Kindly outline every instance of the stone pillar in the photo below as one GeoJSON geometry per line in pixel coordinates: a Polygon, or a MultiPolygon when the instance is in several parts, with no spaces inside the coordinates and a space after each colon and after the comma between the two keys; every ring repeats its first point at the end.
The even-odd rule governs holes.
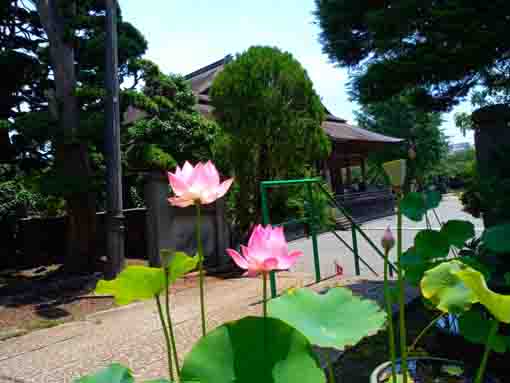
{"type": "Polygon", "coordinates": [[[147,253],[150,265],[155,267],[160,266],[160,250],[165,248],[161,246],[162,237],[161,233],[164,228],[169,228],[171,223],[169,214],[162,214],[162,212],[168,212],[168,204],[167,200],[169,192],[168,184],[165,180],[164,172],[158,171],[151,171],[146,177],[144,191],[145,201],[147,208],[146,220],[147,228],[147,253]]]}
{"type": "MultiPolygon", "coordinates": [[[[479,109],[472,114],[472,119],[475,126],[475,141],[477,161],[477,166],[480,178],[484,182],[489,182],[495,185],[496,187],[510,184],[510,161],[508,157],[510,153],[510,105],[502,104],[497,105],[492,105],[479,109]]],[[[487,227],[510,220],[510,215],[506,209],[491,209],[483,214],[485,227],[487,227]]],[[[490,201],[495,199],[489,195],[484,197],[482,193],[482,198],[490,201]]]]}
{"type": "MultiPolygon", "coordinates": [[[[169,192],[168,180],[163,172],[157,171],[147,174],[144,193],[147,210],[147,252],[150,266],[160,266],[160,250],[165,249],[171,249],[175,251],[183,251],[190,255],[195,255],[197,250],[196,237],[196,206],[181,208],[170,206],[168,202],[169,192]]],[[[213,204],[202,207],[202,237],[205,262],[206,267],[215,267],[223,264],[226,257],[225,249],[229,247],[230,237],[228,225],[225,221],[225,203],[223,199],[213,204]]]]}

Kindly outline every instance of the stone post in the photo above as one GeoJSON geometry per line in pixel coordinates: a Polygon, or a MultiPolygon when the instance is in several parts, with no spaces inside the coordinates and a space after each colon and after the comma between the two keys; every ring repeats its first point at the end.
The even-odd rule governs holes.
{"type": "MultiPolygon", "coordinates": [[[[502,104],[492,105],[479,109],[472,114],[472,119],[475,126],[475,141],[478,173],[482,182],[491,182],[497,187],[503,183],[510,184],[510,161],[508,157],[510,154],[510,105],[502,104]]],[[[483,217],[485,226],[487,227],[510,220],[510,213],[500,209],[491,209],[485,212],[483,217]]],[[[495,200],[489,195],[484,196],[485,193],[482,186],[482,197],[486,200],[495,200]]]]}

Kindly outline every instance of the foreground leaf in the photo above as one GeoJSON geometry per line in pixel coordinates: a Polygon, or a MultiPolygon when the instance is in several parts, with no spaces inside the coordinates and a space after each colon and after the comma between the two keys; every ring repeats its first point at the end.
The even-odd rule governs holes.
{"type": "Polygon", "coordinates": [[[441,232],[433,230],[421,230],[416,236],[414,242],[415,242],[414,246],[418,254],[423,254],[426,258],[426,260],[437,258],[444,258],[448,256],[450,248],[450,246],[447,239],[441,232]]]}
{"type": "Polygon", "coordinates": [[[130,370],[126,367],[119,364],[115,363],[101,370],[95,374],[86,376],[73,381],[75,383],[134,383],[134,379],[130,370]]]}
{"type": "Polygon", "coordinates": [[[382,328],[386,321],[386,315],[377,304],[369,300],[363,300],[353,295],[351,291],[345,288],[334,288],[323,294],[319,294],[309,289],[299,289],[286,294],[269,302],[269,315],[282,320],[297,329],[306,336],[311,343],[315,345],[343,350],[347,346],[351,346],[356,344],[365,337],[374,334],[382,328]]]}
{"type": "Polygon", "coordinates": [[[460,271],[467,267],[462,263],[458,261],[445,262],[427,271],[421,281],[421,288],[422,294],[425,298],[430,300],[439,310],[449,313],[460,313],[469,309],[471,305],[478,302],[477,296],[473,290],[467,286],[463,280],[457,275],[460,271]]]}
{"type": "Polygon", "coordinates": [[[177,280],[193,270],[197,268],[199,260],[198,256],[192,257],[183,252],[175,252],[168,265],[169,275],[169,281],[170,285],[174,283],[177,280]]]}
{"type": "Polygon", "coordinates": [[[400,203],[400,207],[403,215],[408,218],[414,221],[418,222],[422,220],[427,210],[424,197],[421,193],[415,192],[410,192],[404,196],[400,203]]]}
{"type": "Polygon", "coordinates": [[[160,268],[154,268],[142,266],[128,266],[121,272],[115,280],[109,281],[102,280],[98,282],[95,292],[98,294],[113,295],[117,304],[122,305],[128,304],[136,300],[148,299],[160,294],[165,288],[164,271],[160,268]]]}
{"type": "Polygon", "coordinates": [[[462,248],[467,241],[475,236],[475,228],[473,223],[467,221],[459,220],[450,220],[445,223],[441,229],[441,232],[450,244],[458,248],[462,248]]]}
{"type": "Polygon", "coordinates": [[[497,253],[503,253],[510,252],[510,224],[506,224],[504,225],[497,225],[485,230],[482,236],[483,242],[488,249],[493,251],[497,253]]]}
{"type": "Polygon", "coordinates": [[[504,323],[510,323],[510,296],[496,293],[492,291],[488,288],[483,274],[471,268],[467,267],[457,273],[458,276],[463,282],[467,286],[476,294],[478,301],[488,309],[495,318],[504,323]]]}
{"type": "Polygon", "coordinates": [[[425,203],[425,207],[427,210],[434,209],[438,207],[442,199],[442,196],[440,192],[436,191],[427,191],[423,193],[424,195],[425,203]]]}
{"type": "Polygon", "coordinates": [[[190,353],[186,356],[182,370],[181,376],[184,381],[198,381],[202,383],[230,383],[234,382],[245,383],[325,383],[326,379],[314,356],[310,344],[302,334],[282,321],[272,318],[247,317],[238,321],[227,323],[210,332],[195,345],[190,353]]]}
{"type": "MultiPolygon", "coordinates": [[[[479,311],[475,310],[471,310],[463,314],[459,319],[459,329],[464,338],[473,343],[484,345],[488,342],[489,335],[493,320],[490,320],[479,311]]],[[[506,352],[509,338],[497,334],[491,338],[490,348],[494,351],[500,353],[506,352]]]]}

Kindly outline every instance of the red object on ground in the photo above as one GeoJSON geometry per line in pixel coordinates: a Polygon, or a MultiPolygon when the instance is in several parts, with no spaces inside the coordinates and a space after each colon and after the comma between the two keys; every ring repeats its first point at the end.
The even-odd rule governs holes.
{"type": "Polygon", "coordinates": [[[339,265],[337,261],[334,261],[335,268],[335,272],[337,276],[342,276],[343,274],[343,268],[340,264],[339,265]]]}

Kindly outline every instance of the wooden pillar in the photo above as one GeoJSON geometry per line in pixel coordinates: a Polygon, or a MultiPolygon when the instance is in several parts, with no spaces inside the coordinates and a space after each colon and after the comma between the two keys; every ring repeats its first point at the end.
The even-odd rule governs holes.
{"type": "Polygon", "coordinates": [[[361,157],[361,171],[362,181],[360,187],[360,191],[366,191],[367,180],[366,177],[366,159],[365,157],[361,157]]]}
{"type": "Polygon", "coordinates": [[[336,186],[338,195],[339,194],[343,194],[344,193],[344,189],[343,170],[343,164],[338,166],[337,165],[338,182],[336,186]]]}
{"type": "Polygon", "coordinates": [[[353,185],[352,184],[352,174],[350,165],[351,165],[349,160],[346,160],[346,184],[349,186],[353,185]]]}

